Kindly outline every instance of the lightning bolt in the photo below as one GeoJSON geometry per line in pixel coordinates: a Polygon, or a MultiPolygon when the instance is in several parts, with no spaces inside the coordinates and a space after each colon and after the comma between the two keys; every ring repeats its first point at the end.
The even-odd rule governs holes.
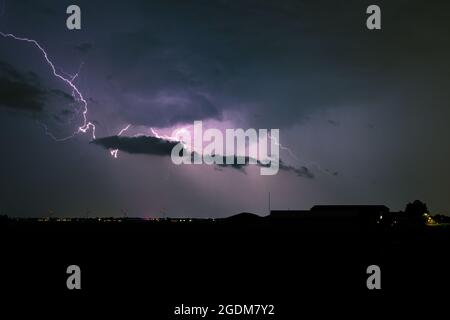
{"type": "Polygon", "coordinates": [[[179,128],[174,131],[174,135],[170,136],[164,135],[160,135],[155,129],[151,128],[150,129],[150,130],[155,137],[161,139],[178,142],[180,141],[177,137],[178,134],[182,132],[190,132],[186,129],[189,127],[181,127],[183,128],[179,128]]]}
{"type": "Polygon", "coordinates": [[[187,145],[185,141],[179,139],[178,137],[179,133],[185,132],[189,133],[189,132],[188,128],[191,126],[187,126],[185,127],[179,128],[175,130],[173,136],[161,135],[155,130],[156,129],[150,128],[150,130],[155,137],[161,139],[174,142],[180,142],[186,149],[190,151],[190,147],[188,146],[187,145]]]}
{"type": "MultiPolygon", "coordinates": [[[[52,70],[54,76],[66,84],[71,89],[74,100],[82,104],[81,110],[83,119],[82,123],[74,133],[66,137],[59,138],[50,132],[45,124],[40,123],[44,128],[46,134],[56,141],[65,141],[70,139],[81,133],[87,133],[91,128],[92,132],[92,139],[96,139],[96,136],[95,132],[96,128],[94,124],[88,120],[87,113],[88,115],[88,103],[79,89],[75,84],[75,81],[79,75],[79,73],[83,64],[81,64],[78,71],[73,76],[63,71],[58,72],[54,64],[49,57],[46,51],[36,40],[22,37],[15,36],[14,34],[8,33],[4,33],[0,31],[0,35],[5,38],[10,38],[15,40],[32,44],[41,52],[46,62],[52,70]]],[[[150,127],[150,129],[154,136],[161,139],[180,142],[184,145],[186,144],[177,138],[177,135],[182,132],[186,132],[188,127],[184,127],[176,130],[174,136],[159,135],[157,131],[150,127]]],[[[294,154],[290,148],[284,146],[275,138],[269,135],[269,138],[273,141],[283,150],[287,151],[295,160],[300,161],[299,157],[294,154]]],[[[308,162],[308,165],[314,166],[324,173],[331,174],[329,170],[322,168],[317,162],[308,162]]],[[[114,149],[109,152],[115,159],[118,155],[118,149],[114,149]]],[[[117,134],[119,136],[129,129],[131,125],[128,125],[117,134]]]]}
{"type": "Polygon", "coordinates": [[[284,146],[280,143],[279,142],[276,138],[271,136],[270,133],[268,135],[271,140],[276,142],[274,143],[281,148],[280,149],[288,151],[288,152],[295,160],[299,161],[299,159],[293,152],[290,148],[284,146]]]}
{"type": "Polygon", "coordinates": [[[131,124],[128,125],[119,132],[118,135],[119,137],[121,135],[131,127],[131,124]]]}
{"type": "Polygon", "coordinates": [[[19,41],[29,43],[33,45],[42,53],[44,58],[46,62],[52,70],[54,76],[66,84],[67,86],[71,88],[74,99],[82,104],[82,115],[83,119],[82,123],[75,132],[71,135],[62,138],[58,138],[49,131],[47,127],[43,123],[42,125],[44,128],[46,134],[56,141],[65,141],[70,139],[81,133],[87,133],[91,128],[92,132],[92,139],[96,139],[95,132],[95,126],[92,122],[88,121],[87,115],[88,113],[88,104],[83,95],[74,82],[78,76],[78,73],[72,76],[68,75],[63,72],[65,75],[60,74],[57,70],[54,64],[49,57],[45,49],[35,40],[16,36],[10,33],[4,33],[0,31],[0,35],[5,38],[10,38],[19,41]]]}
{"type": "MultiPolygon", "coordinates": [[[[176,128],[174,136],[160,135],[155,129],[151,128],[149,129],[156,138],[169,141],[180,142],[184,145],[184,142],[180,140],[176,137],[179,132],[187,131],[188,126],[183,128],[177,129],[176,128]]],[[[119,149],[111,149],[110,152],[111,156],[116,159],[118,157],[118,153],[119,149]]],[[[125,128],[121,129],[116,136],[120,136],[131,127],[131,124],[128,124],[125,128]]],[[[146,134],[141,133],[139,134],[134,135],[137,136],[141,136],[146,134]]]]}
{"type": "MultiPolygon", "coordinates": [[[[118,156],[118,151],[120,150],[116,149],[112,149],[114,150],[110,150],[110,153],[113,158],[117,158],[118,156]]],[[[120,132],[116,135],[119,136],[120,136],[131,127],[131,124],[128,124],[126,127],[119,131],[120,132]]]]}

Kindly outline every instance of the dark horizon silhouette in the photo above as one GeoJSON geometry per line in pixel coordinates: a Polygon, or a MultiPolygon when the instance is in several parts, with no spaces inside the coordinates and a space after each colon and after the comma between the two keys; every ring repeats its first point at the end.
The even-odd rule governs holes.
{"type": "Polygon", "coordinates": [[[384,230],[415,226],[444,226],[450,222],[450,217],[443,215],[432,215],[428,212],[427,205],[419,200],[407,204],[404,211],[392,212],[386,205],[316,205],[308,210],[271,210],[268,215],[260,215],[256,213],[244,212],[220,218],[162,217],[130,217],[126,214],[122,217],[95,217],[91,216],[81,217],[59,217],[52,214],[47,217],[32,218],[9,217],[5,215],[0,215],[0,224],[42,224],[46,223],[73,224],[103,224],[107,225],[113,223],[130,224],[151,224],[178,223],[178,225],[193,225],[212,226],[216,225],[227,226],[233,225],[238,226],[242,225],[255,226],[259,225],[270,226],[278,226],[285,225],[293,228],[300,227],[304,230],[308,228],[314,230],[324,228],[346,229],[353,228],[370,228],[376,230],[384,230]]]}

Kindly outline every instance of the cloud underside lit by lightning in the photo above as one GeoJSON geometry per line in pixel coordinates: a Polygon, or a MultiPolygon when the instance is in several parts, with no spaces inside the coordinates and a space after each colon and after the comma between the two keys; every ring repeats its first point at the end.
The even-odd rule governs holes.
{"type": "MultiPolygon", "coordinates": [[[[92,141],[91,143],[113,151],[119,150],[131,154],[142,154],[166,157],[170,157],[173,149],[180,141],[172,139],[165,139],[155,131],[156,135],[152,136],[143,135],[133,136],[113,136],[100,138],[92,141]]],[[[221,159],[221,161],[215,163],[216,169],[226,168],[230,168],[238,170],[245,173],[245,168],[250,164],[254,164],[260,167],[269,167],[270,163],[251,158],[248,156],[243,156],[243,163],[239,163],[237,155],[226,155],[214,154],[210,155],[215,159],[221,159]]],[[[279,160],[279,169],[297,175],[295,176],[313,179],[314,175],[306,166],[297,167],[291,166],[279,160]]],[[[192,150],[184,149],[182,153],[187,152],[190,156],[192,164],[195,158],[205,156],[192,150]]]]}
{"type": "MultiPolygon", "coordinates": [[[[46,125],[42,124],[46,134],[56,141],[65,141],[75,137],[76,135],[86,133],[91,129],[92,136],[92,140],[96,141],[96,128],[94,123],[88,121],[88,104],[82,93],[75,83],[80,71],[73,75],[62,72],[64,75],[58,72],[57,69],[44,48],[36,40],[23,37],[19,37],[10,33],[4,33],[0,31],[0,35],[4,38],[31,44],[41,52],[45,61],[52,71],[53,75],[71,89],[73,98],[77,102],[81,103],[82,117],[82,122],[77,129],[77,130],[70,135],[65,137],[56,137],[53,133],[49,131],[46,125]]],[[[187,130],[187,126],[176,130],[173,136],[160,135],[157,131],[152,128],[150,129],[155,138],[167,141],[185,143],[177,138],[178,134],[187,130]]],[[[276,139],[269,135],[270,139],[275,139],[275,143],[283,150],[287,151],[291,157],[297,161],[300,161],[298,157],[293,153],[291,149],[282,145],[276,139]]],[[[308,162],[308,166],[314,166],[319,170],[327,174],[335,175],[338,173],[331,173],[328,169],[323,169],[320,165],[315,162],[308,162]]],[[[110,148],[109,151],[113,159],[118,157],[119,148],[110,148]]],[[[125,128],[121,129],[116,136],[119,137],[131,127],[129,123],[125,128]]],[[[286,168],[294,169],[296,168],[287,166],[286,168]]],[[[302,168],[306,168],[304,165],[302,168]]]]}

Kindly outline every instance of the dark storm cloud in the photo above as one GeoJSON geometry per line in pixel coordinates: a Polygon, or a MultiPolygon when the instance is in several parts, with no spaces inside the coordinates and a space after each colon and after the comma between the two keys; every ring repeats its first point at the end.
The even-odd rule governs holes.
{"type": "MultiPolygon", "coordinates": [[[[423,1],[393,4],[382,1],[378,3],[383,9],[383,23],[390,32],[368,32],[365,25],[367,3],[363,1],[256,1],[249,0],[237,1],[199,1],[188,4],[176,1],[158,2],[137,1],[137,10],[146,13],[146,17],[137,13],[137,23],[129,23],[131,31],[118,33],[107,46],[112,73],[124,80],[121,86],[123,93],[120,110],[123,120],[136,124],[169,126],[177,122],[215,118],[222,112],[229,110],[240,112],[255,127],[284,127],[307,121],[307,116],[325,109],[335,109],[364,104],[369,108],[389,100],[401,99],[403,104],[419,105],[421,90],[407,90],[412,87],[419,89],[424,83],[422,73],[430,67],[427,62],[436,58],[443,59],[444,55],[417,47],[417,43],[426,43],[430,48],[438,46],[448,51],[448,44],[430,40],[422,30],[427,24],[418,25],[412,21],[434,15],[442,20],[443,6],[431,6],[423,1]],[[153,101],[163,93],[175,99],[180,99],[180,92],[189,102],[193,112],[187,115],[177,107],[170,107],[153,101]],[[208,96],[208,101],[200,101],[196,95],[200,92],[208,96]],[[417,77],[403,77],[413,71],[417,73],[417,77]],[[408,12],[402,16],[403,5],[408,7],[408,12]]],[[[445,23],[439,20],[442,27],[432,31],[436,39],[444,37],[445,23]]],[[[443,95],[443,87],[429,85],[434,92],[443,95]]]]}
{"type": "Polygon", "coordinates": [[[62,98],[66,100],[67,101],[73,101],[73,97],[69,94],[63,91],[56,89],[51,89],[47,91],[47,94],[54,95],[56,97],[62,98]]]}
{"type": "Polygon", "coordinates": [[[181,123],[190,123],[196,120],[211,119],[221,119],[221,113],[208,97],[194,92],[160,92],[157,96],[149,98],[145,98],[138,96],[128,98],[129,107],[123,110],[124,121],[137,125],[144,125],[162,127],[174,125],[181,123]]]}
{"type": "MultiPolygon", "coordinates": [[[[109,150],[115,150],[115,149],[132,154],[141,154],[163,156],[171,156],[172,148],[179,143],[163,139],[149,136],[126,137],[118,136],[111,136],[93,140],[91,143],[101,146],[109,150]]],[[[223,156],[217,155],[217,157],[222,157],[223,164],[216,164],[217,167],[222,168],[230,168],[245,172],[245,167],[249,165],[251,158],[245,155],[243,164],[238,163],[237,156],[223,156]],[[228,164],[226,160],[231,160],[232,163],[228,164]]],[[[314,176],[312,172],[307,168],[303,166],[299,168],[284,164],[280,159],[279,169],[288,172],[294,173],[298,176],[312,179],[314,176]]],[[[254,160],[259,167],[269,167],[271,164],[263,164],[258,160],[254,160]]],[[[191,152],[191,160],[193,160],[195,153],[191,152]]]]}
{"type": "Polygon", "coordinates": [[[34,74],[30,73],[26,74],[22,73],[6,62],[0,61],[0,105],[6,107],[18,110],[21,110],[38,112],[42,111],[46,95],[46,91],[41,87],[34,74]]]}
{"type": "Polygon", "coordinates": [[[221,164],[216,164],[216,166],[224,168],[230,168],[234,169],[239,170],[245,173],[245,167],[249,165],[251,160],[256,163],[257,166],[264,167],[270,167],[270,163],[268,164],[264,164],[259,161],[249,157],[250,156],[245,156],[244,159],[244,163],[238,163],[238,158],[235,154],[234,156],[222,156],[222,159],[223,163],[221,164]],[[229,161],[232,163],[227,163],[227,161],[229,161]]]}
{"type": "Polygon", "coordinates": [[[330,119],[326,121],[328,122],[328,123],[333,126],[338,127],[340,126],[340,122],[338,121],[332,120],[330,119]]]}
{"type": "MultiPolygon", "coordinates": [[[[101,57],[103,66],[114,86],[113,101],[118,104],[118,113],[123,121],[134,125],[167,126],[195,120],[220,119],[222,114],[229,110],[245,115],[259,114],[258,118],[248,117],[251,126],[262,127],[280,127],[304,120],[308,114],[322,108],[335,107],[350,101],[348,88],[353,87],[352,101],[366,92],[364,85],[359,85],[361,75],[358,67],[350,57],[355,50],[351,42],[337,33],[356,28],[347,24],[347,9],[332,4],[326,15],[320,10],[330,5],[307,3],[300,1],[240,1],[236,3],[218,0],[214,1],[198,1],[188,4],[176,1],[159,2],[133,1],[134,5],[127,8],[130,12],[122,16],[127,28],[111,26],[111,37],[96,43],[96,51],[101,57]],[[341,77],[342,73],[347,70],[353,73],[355,79],[341,77]],[[327,47],[323,48],[323,43],[329,40],[327,47]],[[318,39],[318,30],[324,31],[318,39]]],[[[366,44],[366,50],[372,57],[373,44],[366,44]]],[[[117,14],[112,11],[104,19],[114,19],[117,14]]],[[[361,33],[357,38],[365,39],[361,33]]]]}
{"type": "Polygon", "coordinates": [[[90,142],[108,149],[116,149],[132,154],[145,154],[149,155],[170,156],[172,149],[177,143],[154,137],[147,136],[129,137],[112,136],[92,140],[94,141],[90,142]]]}
{"type": "Polygon", "coordinates": [[[72,110],[67,109],[63,109],[62,111],[61,109],[61,115],[66,116],[70,116],[74,114],[75,112],[72,110]]]}
{"type": "MultiPolygon", "coordinates": [[[[218,167],[226,168],[227,167],[242,171],[244,172],[245,166],[249,165],[250,161],[250,157],[246,156],[244,158],[244,163],[242,164],[238,163],[237,158],[238,160],[237,156],[222,156],[222,159],[223,163],[221,164],[217,164],[218,167]],[[227,163],[227,161],[233,162],[231,163],[227,163]]],[[[260,164],[258,160],[258,165],[260,165],[260,164]]]]}
{"type": "MultiPolygon", "coordinates": [[[[279,166],[279,170],[288,172],[293,173],[299,177],[302,177],[312,179],[314,178],[314,175],[307,167],[303,166],[299,168],[285,164],[280,158],[279,166]]],[[[223,164],[217,164],[218,167],[228,167],[239,170],[244,171],[245,167],[250,164],[251,157],[245,156],[244,160],[244,164],[238,164],[236,156],[227,156],[223,158],[223,164]],[[232,164],[227,164],[226,161],[227,159],[231,159],[232,164]]],[[[260,161],[256,160],[258,166],[263,167],[270,167],[270,163],[264,164],[260,161]]]]}
{"type": "Polygon", "coordinates": [[[87,54],[88,53],[93,49],[93,45],[90,43],[81,43],[81,44],[74,46],[74,49],[78,51],[83,54],[87,54]]]}
{"type": "Polygon", "coordinates": [[[101,48],[105,53],[105,67],[109,72],[105,78],[116,88],[111,98],[118,104],[119,114],[122,121],[136,125],[163,127],[200,120],[211,119],[221,120],[223,110],[221,105],[208,87],[212,80],[208,75],[210,67],[210,61],[206,52],[199,52],[195,49],[196,41],[190,44],[186,42],[196,36],[189,31],[190,27],[186,26],[188,39],[184,39],[178,34],[173,34],[174,28],[179,22],[172,23],[173,18],[165,16],[168,20],[156,16],[164,13],[152,10],[148,12],[156,20],[161,20],[162,25],[158,27],[157,33],[152,25],[146,22],[135,30],[126,32],[117,32],[114,38],[109,39],[101,48]]]}
{"type": "Polygon", "coordinates": [[[294,173],[298,176],[301,177],[310,178],[310,179],[314,178],[314,175],[307,167],[303,166],[299,168],[284,164],[280,159],[280,170],[282,170],[294,173]]]}
{"type": "MultiPolygon", "coordinates": [[[[300,70],[305,60],[305,55],[317,56],[303,49],[304,39],[300,43],[301,35],[292,36],[296,30],[301,32],[301,24],[292,12],[302,12],[303,8],[292,1],[285,1],[281,4],[255,1],[243,1],[238,5],[224,1],[198,2],[188,5],[170,1],[156,5],[141,2],[144,11],[155,16],[145,25],[133,32],[126,33],[114,39],[112,59],[114,67],[127,61],[127,72],[131,73],[139,65],[148,72],[136,77],[135,73],[128,75],[132,80],[129,88],[123,88],[133,92],[138,96],[158,96],[161,91],[168,92],[177,99],[177,92],[205,92],[214,99],[221,110],[237,110],[243,114],[257,112],[262,114],[261,121],[274,120],[295,121],[299,113],[305,114],[318,104],[326,104],[319,99],[333,99],[327,95],[311,96],[314,91],[309,83],[317,79],[311,76],[312,68],[300,70]],[[153,26],[154,21],[158,21],[158,33],[153,26]],[[284,61],[297,55],[289,64],[284,61]]],[[[127,123],[141,119],[151,125],[155,125],[155,121],[166,118],[165,125],[170,125],[179,120],[205,119],[218,116],[211,107],[203,108],[203,103],[194,97],[189,104],[193,106],[199,103],[202,112],[198,112],[193,108],[192,117],[184,117],[177,109],[158,105],[145,104],[145,111],[137,101],[130,101],[122,106],[127,123]],[[160,118],[158,110],[161,106],[165,113],[160,118]],[[137,113],[137,117],[129,116],[137,113]]],[[[340,91],[333,83],[333,90],[340,91]]]]}
{"type": "Polygon", "coordinates": [[[38,76],[33,72],[21,72],[10,64],[0,60],[0,106],[6,107],[12,109],[33,112],[42,112],[50,101],[62,101],[66,103],[73,101],[73,97],[69,94],[58,89],[48,89],[42,84],[38,76]]]}
{"type": "MultiPolygon", "coordinates": [[[[30,13],[32,12],[32,16],[43,16],[46,18],[52,17],[57,15],[58,11],[55,7],[54,2],[46,0],[45,1],[25,0],[17,1],[14,5],[19,7],[22,11],[30,13]]],[[[7,4],[9,8],[12,4],[7,4]]]]}
{"type": "Polygon", "coordinates": [[[108,58],[115,75],[119,73],[122,80],[121,113],[124,121],[136,124],[155,126],[168,126],[181,122],[189,122],[211,118],[217,119],[222,111],[231,109],[244,114],[261,113],[258,123],[275,120],[279,124],[291,123],[304,116],[319,105],[329,106],[333,100],[333,94],[345,91],[335,80],[323,75],[319,78],[314,75],[330,67],[318,63],[318,53],[314,47],[304,50],[310,44],[301,37],[302,25],[293,13],[302,13],[303,6],[291,1],[285,1],[281,4],[256,1],[244,1],[238,5],[223,1],[199,2],[188,5],[171,1],[167,3],[150,4],[141,1],[142,11],[153,17],[134,31],[117,34],[108,46],[108,58]],[[328,87],[328,94],[315,95],[315,84],[328,87]],[[304,60],[320,68],[314,69],[310,66],[304,67],[304,60]],[[173,102],[157,101],[162,95],[173,102]],[[157,21],[158,33],[153,26],[157,21]],[[294,38],[295,30],[300,32],[294,38]]]}

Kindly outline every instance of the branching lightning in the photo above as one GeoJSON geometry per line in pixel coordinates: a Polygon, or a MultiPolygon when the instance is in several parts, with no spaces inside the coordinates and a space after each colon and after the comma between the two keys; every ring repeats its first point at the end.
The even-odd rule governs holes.
{"type": "Polygon", "coordinates": [[[155,137],[161,139],[167,140],[169,141],[180,142],[182,141],[178,138],[178,134],[182,132],[190,132],[186,129],[189,127],[181,127],[183,128],[179,128],[174,131],[174,135],[170,136],[164,135],[160,135],[155,129],[151,128],[150,129],[150,130],[155,137]]]}
{"type": "MultiPolygon", "coordinates": [[[[87,133],[90,129],[92,133],[92,139],[96,139],[96,135],[95,132],[96,128],[94,123],[88,121],[88,103],[79,89],[75,84],[75,81],[79,75],[79,73],[83,64],[81,64],[77,72],[73,75],[67,73],[63,71],[58,72],[56,67],[49,57],[45,49],[35,40],[16,36],[10,33],[4,33],[0,31],[0,35],[5,38],[10,38],[14,40],[30,43],[36,47],[43,55],[44,59],[51,69],[54,76],[66,84],[71,89],[73,100],[82,104],[81,108],[77,113],[82,109],[82,122],[76,131],[67,137],[59,138],[49,131],[47,126],[41,123],[45,131],[45,134],[49,136],[56,141],[65,141],[70,139],[81,133],[87,133]]],[[[185,142],[180,140],[178,137],[179,133],[186,132],[188,127],[184,127],[176,130],[173,136],[161,135],[151,127],[150,129],[153,135],[158,138],[167,140],[181,142],[186,147],[185,142]]],[[[287,151],[296,161],[300,161],[299,157],[295,155],[293,151],[289,148],[284,146],[269,134],[270,139],[283,150],[287,151]]],[[[327,174],[332,174],[329,170],[322,168],[317,162],[308,162],[308,166],[314,166],[321,171],[327,174]]],[[[132,126],[130,124],[118,132],[117,136],[120,136],[132,126]]],[[[117,158],[119,149],[114,149],[109,152],[115,158],[117,158]]]]}
{"type": "Polygon", "coordinates": [[[15,40],[29,43],[33,44],[36,48],[40,50],[43,55],[46,62],[50,67],[55,77],[62,81],[71,88],[74,99],[82,104],[82,116],[83,120],[82,123],[75,132],[71,135],[62,138],[58,138],[48,130],[47,126],[43,125],[46,134],[56,141],[65,141],[72,138],[81,133],[85,133],[91,130],[92,134],[92,139],[96,139],[95,132],[95,126],[92,122],[88,121],[87,115],[88,113],[88,106],[87,102],[78,88],[74,83],[75,79],[78,77],[78,73],[72,76],[70,75],[62,76],[57,70],[54,64],[50,59],[45,49],[35,40],[16,36],[12,34],[8,33],[4,33],[0,31],[0,35],[6,38],[10,38],[15,40]]]}
{"type": "Polygon", "coordinates": [[[190,136],[190,133],[188,129],[190,126],[186,126],[186,127],[179,128],[175,130],[173,136],[161,135],[155,130],[156,129],[150,128],[150,130],[155,137],[161,139],[174,142],[180,142],[186,150],[191,151],[190,144],[191,143],[188,144],[184,141],[179,138],[179,134],[184,132],[189,134],[190,136]]]}
{"type": "MultiPolygon", "coordinates": [[[[110,150],[111,157],[112,156],[114,157],[112,158],[117,158],[119,149],[112,149],[114,150],[110,150]]],[[[120,136],[131,127],[131,124],[128,124],[126,127],[119,131],[120,132],[116,135],[119,136],[120,136]]]]}

